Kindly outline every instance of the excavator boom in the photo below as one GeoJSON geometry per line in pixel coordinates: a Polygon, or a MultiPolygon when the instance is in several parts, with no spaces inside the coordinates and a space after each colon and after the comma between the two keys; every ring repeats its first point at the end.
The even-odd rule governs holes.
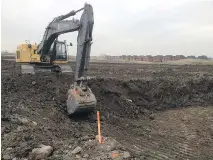
{"type": "Polygon", "coordinates": [[[51,22],[48,26],[44,34],[43,39],[39,45],[37,52],[38,53],[42,56],[41,57],[44,55],[48,55],[49,50],[55,39],[57,39],[58,36],[65,33],[77,31],[79,28],[80,27],[79,20],[66,20],[68,21],[51,22]]]}
{"type": "Polygon", "coordinates": [[[87,82],[88,78],[87,76],[87,72],[89,64],[91,47],[92,41],[92,34],[94,22],[93,13],[93,9],[91,5],[87,4],[85,4],[83,13],[82,14],[80,21],[80,29],[79,27],[77,42],[78,42],[77,49],[76,63],[75,78],[75,83],[73,84],[68,92],[67,107],[68,114],[70,115],[74,113],[83,112],[88,112],[93,111],[97,103],[97,101],[94,95],[89,87],[88,88],[87,82]]]}
{"type": "Polygon", "coordinates": [[[81,17],[80,24],[81,27],[80,28],[78,34],[77,42],[78,42],[77,50],[76,65],[76,70],[75,79],[77,80],[82,77],[85,77],[88,69],[90,55],[92,40],[92,34],[94,22],[93,13],[93,9],[91,5],[85,5],[84,11],[81,17]]]}

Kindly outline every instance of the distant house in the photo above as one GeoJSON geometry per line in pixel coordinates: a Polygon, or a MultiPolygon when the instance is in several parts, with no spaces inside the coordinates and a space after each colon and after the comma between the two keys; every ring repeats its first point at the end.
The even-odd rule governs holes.
{"type": "Polygon", "coordinates": [[[143,61],[144,57],[145,56],[137,56],[136,60],[139,61],[143,61]]]}
{"type": "Polygon", "coordinates": [[[209,58],[207,56],[203,55],[199,56],[198,55],[198,59],[203,59],[207,60],[209,58]]]}
{"type": "Polygon", "coordinates": [[[153,59],[154,62],[162,62],[163,58],[163,56],[161,55],[156,55],[158,56],[154,56],[153,59]]]}
{"type": "Polygon", "coordinates": [[[175,60],[179,60],[187,58],[183,55],[176,55],[175,58],[175,60]]]}
{"type": "Polygon", "coordinates": [[[188,56],[185,58],[190,59],[196,59],[196,57],[191,55],[192,56],[188,56]]]}
{"type": "Polygon", "coordinates": [[[154,59],[153,56],[149,55],[145,56],[144,56],[143,60],[147,62],[153,62],[154,59]]]}
{"type": "Polygon", "coordinates": [[[131,55],[131,61],[135,61],[137,59],[137,55],[133,55],[132,57],[131,55]]]}
{"type": "Polygon", "coordinates": [[[127,55],[127,60],[130,61],[131,59],[131,55],[127,55]]]}
{"type": "Polygon", "coordinates": [[[167,55],[163,57],[162,61],[164,62],[169,61],[173,61],[175,59],[174,56],[170,55],[167,55]]]}
{"type": "Polygon", "coordinates": [[[116,60],[117,58],[117,56],[106,55],[106,59],[109,60],[116,60]]]}
{"type": "Polygon", "coordinates": [[[119,56],[111,56],[111,60],[119,60],[119,56]]]}
{"type": "Polygon", "coordinates": [[[123,60],[127,60],[127,56],[126,55],[122,55],[120,59],[123,60]]]}

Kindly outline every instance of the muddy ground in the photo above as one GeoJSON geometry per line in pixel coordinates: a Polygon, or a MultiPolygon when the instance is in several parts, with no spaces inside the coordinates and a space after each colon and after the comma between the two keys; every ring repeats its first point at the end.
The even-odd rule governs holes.
{"type": "MultiPolygon", "coordinates": [[[[2,88],[1,125],[2,156],[6,158],[14,158],[19,159],[30,158],[32,149],[41,144],[53,146],[54,150],[52,154],[48,159],[91,159],[109,159],[111,152],[128,152],[131,156],[125,156],[129,159],[188,159],[192,160],[197,159],[213,159],[213,66],[185,65],[181,66],[163,65],[91,63],[88,75],[94,78],[88,82],[98,100],[97,110],[101,112],[101,120],[102,133],[104,137],[109,137],[110,141],[106,139],[106,143],[120,143],[108,149],[102,147],[104,145],[98,145],[94,139],[97,134],[96,115],[94,112],[88,116],[82,115],[69,118],[66,113],[66,93],[73,81],[73,75],[38,74],[34,75],[20,75],[20,66],[11,61],[2,61],[2,88]],[[83,151],[77,157],[68,156],[70,151],[78,146],[82,147],[83,151]]],[[[75,64],[71,63],[72,68],[75,69],[75,64]]]]}

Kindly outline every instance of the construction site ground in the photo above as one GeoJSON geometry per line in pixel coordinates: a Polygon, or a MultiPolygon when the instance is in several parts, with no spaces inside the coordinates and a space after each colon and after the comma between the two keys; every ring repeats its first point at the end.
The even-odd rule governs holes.
{"type": "MultiPolygon", "coordinates": [[[[41,144],[53,147],[53,152],[47,159],[105,159],[116,158],[156,160],[172,159],[207,160],[213,159],[213,66],[207,65],[172,65],[150,64],[100,63],[91,63],[89,68],[88,75],[92,78],[88,83],[94,93],[98,101],[96,109],[101,112],[101,132],[104,138],[104,144],[99,144],[95,138],[97,134],[96,112],[86,115],[80,115],[72,117],[67,116],[66,109],[66,94],[70,86],[73,82],[73,75],[44,73],[33,75],[21,75],[20,66],[13,61],[8,61],[2,60],[1,71],[2,80],[1,87],[1,131],[2,155],[3,159],[30,159],[32,150],[41,144]],[[77,147],[83,149],[76,154],[69,154],[77,147]]],[[[75,64],[71,63],[73,70],[75,70],[75,64]]]]}

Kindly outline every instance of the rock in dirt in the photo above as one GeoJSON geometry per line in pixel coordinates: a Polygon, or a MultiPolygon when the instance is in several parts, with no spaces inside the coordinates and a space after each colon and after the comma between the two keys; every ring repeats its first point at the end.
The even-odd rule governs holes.
{"type": "Polygon", "coordinates": [[[149,118],[152,120],[156,119],[155,118],[155,115],[153,114],[151,114],[149,118]]]}
{"type": "Polygon", "coordinates": [[[34,81],[32,81],[32,85],[35,85],[37,83],[34,81]]]}
{"type": "Polygon", "coordinates": [[[3,155],[2,159],[5,160],[10,160],[11,158],[11,156],[7,154],[5,155],[3,155]]]}
{"type": "Polygon", "coordinates": [[[30,157],[32,160],[38,160],[45,159],[51,155],[53,151],[53,147],[50,146],[40,145],[40,148],[35,148],[33,149],[31,154],[30,157]]]}
{"type": "Polygon", "coordinates": [[[112,151],[111,156],[112,159],[121,159],[121,155],[120,155],[119,151],[112,151]]]}
{"type": "Polygon", "coordinates": [[[84,154],[83,157],[84,158],[88,158],[90,156],[88,154],[84,154]]]}
{"type": "Polygon", "coordinates": [[[90,139],[91,138],[87,135],[80,138],[81,141],[86,141],[90,139]]]}
{"type": "Polygon", "coordinates": [[[35,127],[37,124],[37,122],[33,121],[32,122],[35,127]]]}
{"type": "Polygon", "coordinates": [[[82,152],[82,148],[78,146],[79,147],[77,147],[70,153],[74,154],[77,154],[82,152]]]}
{"type": "Polygon", "coordinates": [[[18,119],[22,124],[26,124],[30,121],[26,118],[23,118],[19,117],[18,119]]]}
{"type": "Polygon", "coordinates": [[[127,159],[130,158],[130,153],[126,151],[123,153],[123,158],[127,159]]]}
{"type": "Polygon", "coordinates": [[[129,159],[131,157],[129,152],[128,151],[124,151],[123,153],[120,151],[112,151],[111,154],[111,158],[114,159],[129,159]]]}
{"type": "Polygon", "coordinates": [[[76,155],[76,158],[79,159],[82,157],[80,155],[76,155]]]}
{"type": "Polygon", "coordinates": [[[119,143],[114,139],[109,137],[105,137],[103,141],[105,142],[97,147],[99,148],[97,149],[104,151],[112,151],[119,146],[119,143]]]}

